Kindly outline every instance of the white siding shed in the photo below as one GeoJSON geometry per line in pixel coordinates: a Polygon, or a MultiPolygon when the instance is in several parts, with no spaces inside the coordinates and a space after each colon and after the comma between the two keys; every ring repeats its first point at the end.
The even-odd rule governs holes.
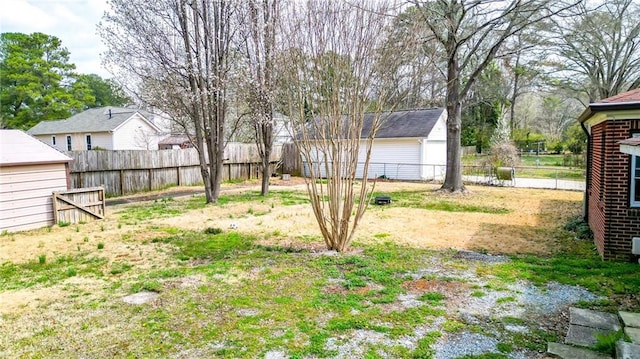
{"type": "MultiPolygon", "coordinates": [[[[372,145],[368,174],[368,178],[382,177],[400,180],[426,180],[443,179],[446,171],[446,128],[447,114],[444,108],[432,108],[430,109],[418,109],[402,110],[383,114],[385,121],[378,130],[372,145]]],[[[366,140],[361,140],[357,172],[357,177],[363,178],[364,164],[366,157],[366,140]]],[[[321,177],[325,177],[326,173],[321,163],[324,157],[318,153],[311,161],[321,177]]],[[[361,137],[365,137],[371,130],[372,114],[366,114],[361,137]]],[[[303,159],[305,167],[305,175],[309,175],[308,162],[303,159]]]]}
{"type": "Polygon", "coordinates": [[[0,130],[0,232],[12,232],[49,226],[54,224],[54,217],[52,201],[52,191],[63,191],[68,189],[68,179],[67,170],[68,164],[72,159],[60,152],[19,130],[0,130]]]}

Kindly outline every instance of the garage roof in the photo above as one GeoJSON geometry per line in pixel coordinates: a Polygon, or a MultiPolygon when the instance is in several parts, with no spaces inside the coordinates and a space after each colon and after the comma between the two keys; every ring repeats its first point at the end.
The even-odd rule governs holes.
{"type": "MultiPolygon", "coordinates": [[[[378,130],[376,134],[376,138],[396,138],[411,137],[424,138],[428,137],[437,121],[444,112],[444,108],[431,108],[429,109],[416,109],[402,110],[391,112],[386,112],[381,114],[384,122],[378,130]]],[[[371,130],[374,114],[366,113],[361,137],[367,137],[371,130]]]]}

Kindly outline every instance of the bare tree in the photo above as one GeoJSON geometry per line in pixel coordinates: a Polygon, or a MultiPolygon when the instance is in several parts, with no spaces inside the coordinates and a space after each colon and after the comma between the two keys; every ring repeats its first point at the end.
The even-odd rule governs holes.
{"type": "Polygon", "coordinates": [[[564,87],[586,96],[589,103],[640,87],[640,3],[634,0],[614,0],[602,3],[595,9],[589,9],[586,2],[576,9],[576,14],[569,21],[557,22],[555,28],[555,46],[561,59],[556,66],[560,71],[558,75],[564,87]]]}
{"type": "Polygon", "coordinates": [[[429,29],[433,38],[437,40],[447,57],[446,74],[447,81],[446,98],[446,106],[448,115],[447,128],[447,165],[445,179],[442,190],[453,192],[465,191],[462,179],[461,154],[461,116],[462,102],[483,70],[497,57],[502,56],[503,45],[506,41],[534,24],[541,22],[575,5],[581,0],[570,3],[555,0],[531,0],[485,1],[447,0],[430,1],[410,0],[419,9],[425,24],[429,29]]]}
{"type": "Polygon", "coordinates": [[[274,77],[276,29],[278,24],[280,0],[247,0],[244,9],[245,16],[243,26],[244,53],[248,72],[245,96],[247,100],[248,111],[255,133],[255,139],[261,161],[262,171],[261,194],[266,196],[269,190],[269,182],[271,174],[270,159],[273,147],[273,143],[275,100],[275,81],[274,77]]]}
{"type": "Polygon", "coordinates": [[[110,0],[111,11],[105,15],[98,29],[108,48],[103,57],[106,64],[124,77],[152,86],[157,96],[141,97],[149,102],[150,106],[156,107],[178,119],[188,119],[192,122],[183,127],[193,129],[195,137],[194,145],[198,150],[207,203],[216,202],[220,192],[225,139],[224,135],[230,77],[231,41],[235,27],[234,18],[235,2],[220,0],[161,0],[150,2],[142,0],[110,0]]]}
{"type": "Polygon", "coordinates": [[[304,160],[308,163],[308,177],[306,182],[313,210],[328,249],[343,251],[347,249],[367,207],[373,188],[368,179],[368,169],[374,137],[385,116],[384,110],[394,109],[394,104],[387,101],[397,89],[377,85],[385,82],[388,68],[397,68],[397,63],[404,55],[401,50],[389,48],[384,36],[391,19],[389,4],[379,1],[361,1],[356,5],[340,1],[310,1],[302,3],[292,2],[283,12],[282,37],[279,65],[283,86],[282,93],[287,96],[288,114],[294,122],[295,140],[304,160]],[[366,110],[373,111],[365,116],[366,110]]]}
{"type": "Polygon", "coordinates": [[[387,69],[389,82],[380,85],[398,89],[397,96],[404,96],[398,107],[403,108],[440,107],[444,105],[446,82],[446,73],[442,70],[446,65],[446,59],[438,47],[437,41],[429,35],[429,31],[424,25],[419,10],[414,7],[409,7],[395,17],[392,24],[387,38],[388,46],[397,48],[399,52],[406,54],[402,60],[397,62],[397,67],[387,69]]]}

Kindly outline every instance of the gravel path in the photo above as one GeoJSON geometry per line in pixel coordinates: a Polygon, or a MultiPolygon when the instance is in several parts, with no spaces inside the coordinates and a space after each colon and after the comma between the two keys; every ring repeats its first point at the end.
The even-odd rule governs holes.
{"type": "MultiPolygon", "coordinates": [[[[434,257],[427,267],[411,275],[416,280],[425,276],[444,276],[465,282],[466,290],[461,293],[443,293],[447,298],[444,307],[447,313],[429,325],[420,327],[414,331],[413,335],[391,340],[386,334],[368,330],[356,330],[337,338],[329,338],[325,349],[337,351],[336,358],[361,358],[365,356],[363,349],[368,344],[381,344],[387,346],[402,346],[410,350],[415,349],[419,340],[431,331],[438,331],[443,334],[432,347],[435,351],[434,359],[453,359],[468,355],[480,355],[488,353],[500,353],[499,343],[507,341],[508,336],[519,335],[526,335],[533,330],[545,330],[557,328],[557,321],[564,321],[562,313],[572,304],[582,301],[595,301],[601,298],[583,288],[553,283],[538,287],[527,281],[520,280],[500,290],[487,288],[487,277],[479,277],[476,273],[476,263],[494,264],[509,261],[507,256],[495,256],[467,251],[459,251],[452,257],[469,261],[467,269],[453,269],[445,265],[446,259],[434,257]],[[471,332],[466,329],[455,332],[447,332],[444,328],[445,320],[453,320],[480,328],[480,332],[471,332]],[[508,317],[520,319],[523,324],[505,324],[502,320],[508,317]],[[481,288],[482,295],[474,296],[470,294],[481,288]]],[[[513,359],[545,358],[546,354],[528,350],[515,350],[501,353],[513,359]]],[[[400,307],[409,308],[426,303],[417,300],[417,295],[405,294],[398,297],[400,307]]],[[[383,352],[379,352],[382,357],[390,357],[383,352]]]]}

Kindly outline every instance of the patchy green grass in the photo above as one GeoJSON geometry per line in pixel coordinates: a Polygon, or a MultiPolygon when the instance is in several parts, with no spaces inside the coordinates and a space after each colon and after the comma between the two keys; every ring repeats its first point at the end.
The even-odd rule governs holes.
{"type": "Polygon", "coordinates": [[[420,191],[400,191],[396,192],[374,193],[374,197],[381,195],[390,196],[392,199],[392,206],[413,208],[417,208],[435,211],[458,212],[475,212],[480,213],[503,214],[510,213],[509,209],[505,208],[486,206],[474,203],[467,203],[430,192],[420,191]]]}
{"type": "MultiPolygon", "coordinates": [[[[154,201],[150,204],[132,205],[123,210],[116,213],[119,214],[122,222],[129,225],[134,225],[140,222],[160,218],[176,216],[184,213],[185,211],[204,208],[206,205],[205,196],[198,195],[190,197],[187,201],[177,201],[172,198],[164,198],[154,201]]],[[[223,206],[234,203],[242,203],[271,204],[271,209],[277,205],[289,206],[309,203],[308,195],[304,192],[298,191],[271,191],[268,196],[261,196],[259,191],[246,191],[241,193],[231,194],[224,194],[219,197],[218,202],[214,205],[223,206]]],[[[254,212],[252,209],[248,214],[256,216],[264,215],[269,212],[254,212]]]]}
{"type": "Polygon", "coordinates": [[[106,263],[105,259],[84,254],[74,256],[62,256],[45,261],[42,256],[30,262],[21,264],[14,264],[10,262],[5,262],[0,265],[0,287],[4,290],[9,290],[29,288],[34,286],[47,287],[57,284],[70,277],[76,276],[103,277],[103,268],[106,263]]]}
{"type": "Polygon", "coordinates": [[[505,281],[515,281],[519,279],[526,279],[540,285],[552,281],[570,285],[579,285],[595,293],[607,296],[618,294],[640,294],[640,276],[638,276],[638,265],[633,263],[615,262],[602,261],[589,241],[573,241],[565,252],[552,257],[522,256],[513,257],[511,262],[503,263],[492,267],[490,272],[505,281]]]}

